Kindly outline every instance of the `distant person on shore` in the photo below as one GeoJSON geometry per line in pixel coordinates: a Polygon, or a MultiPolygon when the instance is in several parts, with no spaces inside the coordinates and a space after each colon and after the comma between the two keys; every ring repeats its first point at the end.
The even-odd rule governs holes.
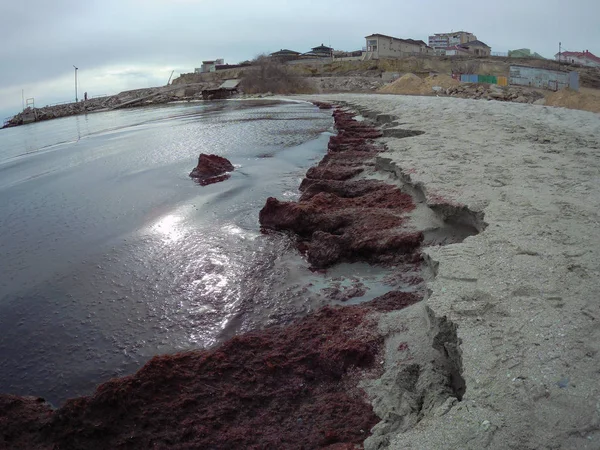
{"type": "Polygon", "coordinates": [[[84,92],[84,101],[87,101],[88,100],[88,96],[87,92],[84,92]]]}

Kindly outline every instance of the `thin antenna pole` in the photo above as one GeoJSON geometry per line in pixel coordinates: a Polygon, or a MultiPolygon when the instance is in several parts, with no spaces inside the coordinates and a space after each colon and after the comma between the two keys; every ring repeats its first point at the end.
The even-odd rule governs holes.
{"type": "Polygon", "coordinates": [[[25,106],[24,93],[24,89],[22,89],[22,109],[24,112],[25,106]]]}
{"type": "Polygon", "coordinates": [[[559,42],[559,66],[561,65],[562,53],[562,44],[563,43],[559,42]]]}
{"type": "Polygon", "coordinates": [[[75,70],[75,101],[77,104],[78,100],[78,96],[77,83],[77,72],[78,68],[77,67],[73,65],[73,66],[75,70]]]}

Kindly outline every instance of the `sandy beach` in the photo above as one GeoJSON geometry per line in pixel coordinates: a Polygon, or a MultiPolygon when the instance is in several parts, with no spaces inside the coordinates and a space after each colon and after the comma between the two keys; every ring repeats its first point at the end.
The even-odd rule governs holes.
{"type": "Polygon", "coordinates": [[[383,137],[389,151],[377,156],[377,169],[399,185],[419,192],[430,207],[465,206],[473,217],[483,217],[485,230],[459,244],[427,248],[426,253],[435,276],[428,282],[429,294],[425,302],[383,318],[379,327],[386,336],[386,374],[378,381],[365,384],[381,422],[364,445],[368,449],[498,449],[600,449],[600,325],[600,285],[598,281],[600,181],[600,114],[540,106],[444,98],[383,95],[329,95],[310,98],[321,101],[342,102],[371,118],[394,122],[391,129],[421,130],[426,134],[404,139],[383,137]],[[406,382],[406,359],[428,359],[432,321],[445,317],[456,329],[466,391],[461,401],[450,398],[441,403],[433,395],[421,405],[411,404],[411,393],[420,387],[406,382]],[[407,341],[415,353],[408,358],[398,353],[397,342],[407,341]],[[401,321],[409,324],[408,328],[396,325],[401,321]]]}

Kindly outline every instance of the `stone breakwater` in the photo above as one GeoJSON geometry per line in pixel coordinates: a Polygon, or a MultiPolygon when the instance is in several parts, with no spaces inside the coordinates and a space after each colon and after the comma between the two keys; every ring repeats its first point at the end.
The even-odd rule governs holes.
{"type": "Polygon", "coordinates": [[[161,104],[177,101],[194,100],[202,100],[202,90],[217,87],[217,82],[208,82],[189,85],[168,86],[125,91],[115,95],[93,98],[83,101],[36,108],[28,108],[12,117],[4,124],[4,128],[17,126],[33,122],[49,120],[57,118],[123,108],[161,104]]]}
{"type": "MultiPolygon", "coordinates": [[[[371,445],[382,445],[389,430],[408,429],[433,410],[462,398],[464,386],[456,326],[444,318],[435,317],[421,302],[426,293],[423,275],[432,276],[421,254],[422,244],[448,231],[440,217],[460,216],[461,207],[449,205],[434,212],[414,194],[419,190],[392,177],[384,181],[370,178],[380,173],[376,167],[377,155],[386,149],[374,140],[386,134],[403,139],[421,134],[415,130],[401,130],[390,116],[385,129],[355,118],[352,111],[338,109],[333,112],[338,135],[331,138],[327,154],[319,164],[309,170],[301,186],[302,196],[298,202],[282,202],[270,197],[259,216],[265,232],[289,232],[317,271],[341,262],[365,261],[393,267],[401,274],[411,275],[388,293],[370,301],[343,307],[326,307],[286,326],[279,326],[238,336],[214,349],[153,357],[137,374],[104,382],[92,396],[73,399],[57,410],[40,398],[0,395],[0,447],[36,449],[57,448],[316,448],[347,449],[359,447],[372,431],[371,445]],[[405,293],[407,282],[417,288],[405,293]]],[[[465,237],[457,235],[449,241],[457,242],[465,237]]]]}

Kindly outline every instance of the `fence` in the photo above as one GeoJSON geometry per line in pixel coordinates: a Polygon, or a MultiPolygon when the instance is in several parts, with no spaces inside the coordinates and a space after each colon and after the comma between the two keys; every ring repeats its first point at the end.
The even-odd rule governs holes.
{"type": "MultiPolygon", "coordinates": [[[[45,107],[51,107],[76,103],[73,101],[62,101],[64,102],[59,102],[46,105],[45,107]]],[[[97,95],[89,97],[88,96],[88,101],[94,99],[109,97],[111,95],[105,94],[99,94],[101,95],[97,95]]],[[[81,99],[77,103],[84,101],[85,100],[81,99]]]]}
{"type": "Polygon", "coordinates": [[[459,76],[454,77],[458,79],[462,82],[469,83],[477,83],[496,84],[502,86],[508,86],[508,79],[507,77],[488,75],[467,74],[463,74],[459,76]]]}
{"type": "Polygon", "coordinates": [[[64,102],[59,102],[51,104],[46,105],[46,107],[49,107],[62,105],[71,103],[75,103],[72,101],[62,101],[64,102]]]}
{"type": "Polygon", "coordinates": [[[501,86],[515,85],[533,87],[547,89],[555,91],[568,87],[574,90],[579,90],[579,74],[576,72],[564,72],[545,69],[522,66],[510,66],[510,77],[498,76],[470,74],[453,74],[453,78],[457,79],[464,83],[474,83],[495,84],[501,86]]]}
{"type": "Polygon", "coordinates": [[[517,85],[541,88],[556,91],[568,87],[574,90],[579,90],[579,76],[578,72],[567,72],[538,68],[514,65],[510,67],[510,76],[509,80],[511,85],[517,85]]]}

